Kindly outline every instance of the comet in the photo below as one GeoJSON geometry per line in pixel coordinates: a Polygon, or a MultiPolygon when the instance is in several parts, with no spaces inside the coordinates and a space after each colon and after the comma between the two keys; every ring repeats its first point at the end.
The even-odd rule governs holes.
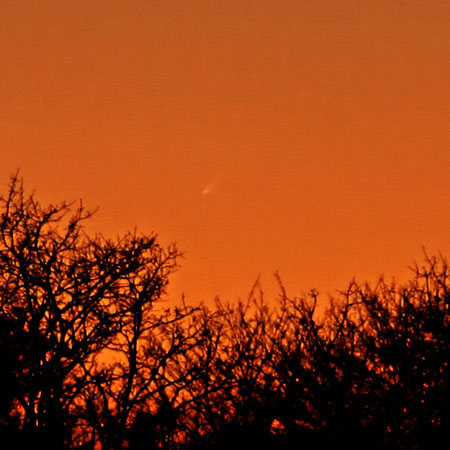
{"type": "Polygon", "coordinates": [[[211,194],[216,188],[218,184],[218,180],[215,180],[206,185],[202,190],[202,194],[203,196],[207,196],[211,194]]]}

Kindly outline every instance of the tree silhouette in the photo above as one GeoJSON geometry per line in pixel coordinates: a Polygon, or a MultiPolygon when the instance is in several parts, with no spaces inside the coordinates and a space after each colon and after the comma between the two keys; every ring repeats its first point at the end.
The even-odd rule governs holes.
{"type": "MultiPolygon", "coordinates": [[[[153,313],[154,305],[164,291],[169,274],[174,270],[179,252],[173,247],[162,249],[153,236],[128,234],[114,242],[99,236],[91,238],[83,230],[83,222],[92,215],[80,205],[73,214],[67,203],[43,207],[31,196],[25,197],[21,180],[16,176],[11,179],[8,195],[2,199],[2,214],[0,224],[0,281],[2,336],[2,349],[19,349],[19,353],[4,357],[12,363],[5,377],[16,377],[16,383],[4,380],[9,397],[3,403],[15,404],[15,414],[20,416],[19,427],[22,436],[29,436],[30,446],[42,442],[57,448],[78,444],[90,437],[92,443],[100,439],[104,448],[117,448],[130,415],[143,399],[145,388],[141,342],[144,336],[166,319],[164,315],[156,317],[153,313]],[[108,436],[100,430],[110,428],[108,436]]],[[[180,311],[170,321],[176,321],[188,312],[180,311]]]]}
{"type": "Polygon", "coordinates": [[[414,266],[412,279],[404,284],[388,283],[382,279],[373,287],[353,282],[325,307],[314,290],[307,296],[289,298],[280,280],[279,302],[266,302],[257,283],[247,301],[235,303],[216,302],[216,307],[178,305],[168,309],[161,300],[171,272],[176,268],[179,252],[175,247],[161,248],[155,237],[130,233],[114,241],[85,233],[83,223],[93,214],[80,206],[74,210],[68,203],[43,207],[32,196],[25,196],[21,182],[16,175],[11,180],[7,197],[1,198],[0,245],[0,357],[4,367],[0,373],[0,438],[5,448],[156,449],[239,449],[268,446],[284,449],[305,448],[330,449],[340,445],[348,449],[435,449],[449,439],[450,270],[444,257],[426,257],[423,266],[414,266]]]}
{"type": "Polygon", "coordinates": [[[217,359],[208,366],[208,374],[215,387],[206,395],[197,397],[190,416],[195,418],[199,433],[190,435],[190,448],[242,448],[267,444],[283,448],[334,448],[337,444],[351,449],[370,448],[441,448],[439,443],[448,439],[449,409],[448,373],[449,345],[449,269],[444,259],[428,258],[423,268],[416,267],[413,279],[405,285],[388,284],[383,279],[373,288],[352,282],[347,290],[332,302],[324,314],[317,311],[317,294],[312,291],[309,297],[289,299],[283,289],[279,305],[271,309],[264,301],[252,299],[248,302],[235,305],[218,305],[212,334],[216,336],[214,347],[220,342],[217,359]]]}

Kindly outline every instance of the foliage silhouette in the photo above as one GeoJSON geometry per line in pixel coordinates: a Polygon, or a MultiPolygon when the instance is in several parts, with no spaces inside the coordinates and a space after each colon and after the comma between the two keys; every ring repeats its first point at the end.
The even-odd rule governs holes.
{"type": "Polygon", "coordinates": [[[180,254],[175,247],[162,248],[153,236],[129,234],[114,241],[84,233],[83,222],[92,215],[80,205],[73,213],[68,203],[43,207],[31,196],[26,197],[17,175],[11,179],[8,195],[3,198],[0,226],[0,357],[4,365],[0,375],[0,436],[5,448],[32,448],[36,447],[102,449],[245,449],[267,445],[284,449],[305,448],[330,449],[340,445],[348,449],[438,449],[449,437],[449,377],[450,333],[449,328],[450,270],[444,257],[426,257],[423,266],[414,266],[412,279],[403,286],[381,280],[373,287],[352,282],[346,290],[331,300],[327,309],[318,311],[318,294],[312,290],[308,296],[289,298],[280,281],[280,296],[276,304],[266,302],[257,283],[247,301],[228,305],[217,300],[215,308],[182,305],[165,309],[161,297],[180,254]]]}

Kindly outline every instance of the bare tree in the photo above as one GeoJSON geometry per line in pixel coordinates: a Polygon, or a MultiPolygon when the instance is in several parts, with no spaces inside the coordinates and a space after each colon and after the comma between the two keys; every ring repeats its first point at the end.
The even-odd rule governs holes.
{"type": "Polygon", "coordinates": [[[267,304],[257,283],[247,302],[227,303],[217,302],[215,308],[182,304],[167,309],[161,300],[172,272],[176,269],[179,252],[175,247],[161,248],[154,235],[127,234],[115,240],[88,236],[82,225],[93,213],[66,203],[44,207],[31,195],[26,197],[18,176],[12,178],[7,196],[1,198],[0,239],[0,358],[4,367],[0,373],[0,437],[6,448],[76,448],[109,450],[130,449],[241,449],[268,445],[282,449],[306,448],[433,449],[449,438],[450,270],[444,258],[426,257],[424,266],[416,266],[411,281],[402,285],[380,281],[373,287],[353,282],[319,313],[317,292],[290,299],[281,282],[279,303],[267,304]]]}
{"type": "MultiPolygon", "coordinates": [[[[86,435],[93,442],[99,439],[99,430],[107,425],[102,414],[92,415],[92,405],[99,402],[100,395],[105,411],[115,407],[115,434],[120,434],[134,408],[143,400],[140,393],[143,377],[141,342],[154,326],[165,319],[155,317],[152,310],[166,288],[169,274],[176,268],[179,252],[175,247],[163,248],[158,244],[155,237],[130,233],[115,241],[98,236],[91,238],[83,231],[83,222],[93,214],[81,205],[73,212],[70,204],[64,203],[43,207],[32,195],[25,196],[22,183],[16,176],[11,179],[8,195],[1,199],[2,212],[0,223],[0,320],[9,326],[8,345],[14,344],[20,351],[14,371],[18,381],[11,398],[20,417],[21,436],[28,436],[33,445],[40,441],[62,448],[86,441],[86,435]],[[120,361],[114,362],[112,353],[121,353],[120,361]],[[77,438],[77,432],[84,427],[84,431],[77,438]]],[[[173,320],[177,320],[186,313],[180,312],[173,320]]]]}

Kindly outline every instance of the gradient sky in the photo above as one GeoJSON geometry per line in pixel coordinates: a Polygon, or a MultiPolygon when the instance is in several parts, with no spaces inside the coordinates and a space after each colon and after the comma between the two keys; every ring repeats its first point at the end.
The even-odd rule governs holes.
{"type": "Polygon", "coordinates": [[[273,273],[278,270],[292,296],[314,287],[324,294],[345,286],[351,278],[374,280],[380,275],[404,277],[407,266],[423,259],[422,246],[430,253],[450,254],[450,2],[446,0],[251,0],[129,0],[0,0],[0,183],[3,194],[10,175],[20,168],[26,186],[44,202],[82,198],[87,207],[100,207],[89,228],[112,236],[136,227],[143,232],[156,231],[164,244],[175,240],[185,255],[181,269],[172,278],[171,296],[178,299],[183,291],[190,301],[244,298],[259,274],[268,296],[276,295],[273,273]]]}

